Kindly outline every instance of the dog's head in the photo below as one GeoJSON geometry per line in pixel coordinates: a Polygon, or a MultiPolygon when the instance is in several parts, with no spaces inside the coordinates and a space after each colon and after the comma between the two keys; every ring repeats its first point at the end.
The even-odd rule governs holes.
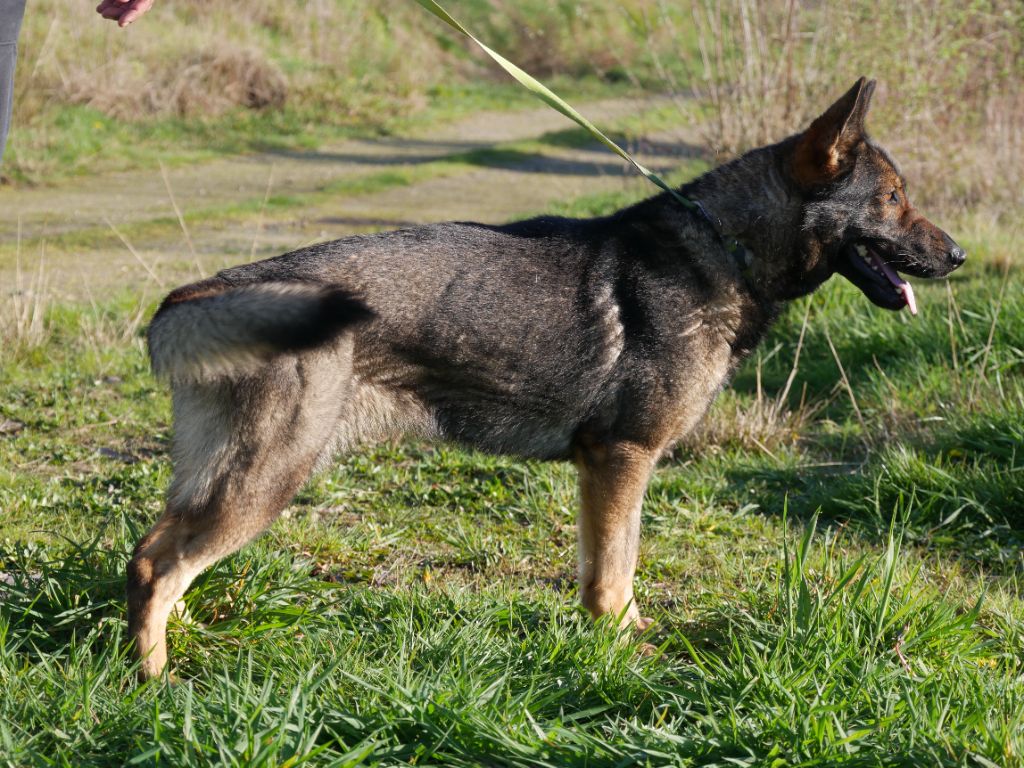
{"type": "Polygon", "coordinates": [[[897,311],[906,306],[916,315],[916,304],[911,286],[898,273],[927,278],[943,277],[964,263],[966,253],[943,231],[923,217],[909,202],[906,183],[893,159],[865,133],[864,123],[876,82],[861,78],[853,87],[792,141],[791,171],[806,200],[803,210],[801,255],[808,273],[822,279],[836,272],[847,278],[878,306],[897,311]]]}

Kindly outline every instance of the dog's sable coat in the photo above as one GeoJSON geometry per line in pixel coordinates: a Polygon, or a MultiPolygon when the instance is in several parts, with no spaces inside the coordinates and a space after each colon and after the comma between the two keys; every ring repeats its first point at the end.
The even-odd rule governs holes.
{"type": "Polygon", "coordinates": [[[895,270],[923,277],[943,276],[963,262],[963,251],[908,204],[901,175],[888,155],[864,134],[864,119],[875,83],[862,79],[805,131],[721,166],[680,189],[698,207],[692,211],[665,193],[607,217],[584,220],[545,217],[499,226],[451,223],[334,241],[236,268],[170,293],[152,321],[148,336],[155,371],[173,382],[175,472],[164,515],[138,544],[128,570],[129,629],[144,677],[158,675],[166,663],[165,629],[170,610],[200,570],[241,547],[271,523],[313,471],[358,443],[410,434],[526,457],[574,460],[580,472],[579,576],[582,601],[594,616],[609,613],[643,625],[632,599],[642,499],[652,469],[663,450],[694,427],[737,365],[755,347],[785,302],[808,294],[838,270],[877,304],[896,310],[913,301],[912,292],[895,270]],[[741,242],[746,254],[737,257],[724,243],[741,242]]]}

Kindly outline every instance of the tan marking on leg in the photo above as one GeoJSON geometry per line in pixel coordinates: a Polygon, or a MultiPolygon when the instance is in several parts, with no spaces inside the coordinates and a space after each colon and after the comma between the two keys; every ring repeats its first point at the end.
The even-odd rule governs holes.
{"type": "Polygon", "coordinates": [[[579,524],[579,581],[582,601],[594,618],[607,614],[615,616],[622,614],[622,627],[642,622],[638,610],[633,601],[633,581],[638,557],[641,507],[646,486],[659,452],[633,444],[615,443],[606,445],[594,445],[580,448],[576,457],[580,475],[581,509],[579,524]]]}
{"type": "Polygon", "coordinates": [[[136,656],[141,660],[139,675],[143,680],[158,676],[167,664],[166,631],[169,615],[195,577],[209,566],[239,549],[271,524],[309,475],[315,456],[307,455],[303,463],[283,474],[266,472],[267,467],[258,465],[248,473],[230,477],[204,508],[180,512],[170,507],[137,546],[127,572],[129,637],[133,639],[136,656]]]}
{"type": "Polygon", "coordinates": [[[181,597],[189,584],[177,554],[181,532],[179,528],[180,517],[169,509],[136,547],[127,569],[128,633],[134,641],[134,653],[141,660],[139,674],[141,680],[157,677],[167,664],[166,629],[168,615],[175,601],[181,597]]]}

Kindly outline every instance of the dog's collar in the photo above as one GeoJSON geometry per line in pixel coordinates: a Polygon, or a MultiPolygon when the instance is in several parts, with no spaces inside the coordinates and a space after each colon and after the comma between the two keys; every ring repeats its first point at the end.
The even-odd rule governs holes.
{"type": "Polygon", "coordinates": [[[749,278],[754,259],[752,251],[736,238],[725,234],[722,230],[721,222],[713,219],[701,202],[691,198],[687,198],[688,202],[692,203],[694,209],[705,219],[715,232],[723,244],[726,250],[733,258],[738,270],[744,278],[749,278]]]}

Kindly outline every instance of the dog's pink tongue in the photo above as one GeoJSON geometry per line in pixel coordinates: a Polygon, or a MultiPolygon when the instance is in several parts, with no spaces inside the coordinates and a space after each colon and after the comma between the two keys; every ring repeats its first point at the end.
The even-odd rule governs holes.
{"type": "Polygon", "coordinates": [[[872,257],[875,263],[879,266],[886,277],[901,293],[912,315],[917,316],[917,311],[916,300],[913,289],[910,283],[903,279],[886,263],[876,255],[872,253],[872,257]]]}
{"type": "Polygon", "coordinates": [[[899,288],[904,297],[910,312],[914,317],[918,314],[915,297],[912,286],[909,282],[904,281],[900,284],[899,288]]]}

